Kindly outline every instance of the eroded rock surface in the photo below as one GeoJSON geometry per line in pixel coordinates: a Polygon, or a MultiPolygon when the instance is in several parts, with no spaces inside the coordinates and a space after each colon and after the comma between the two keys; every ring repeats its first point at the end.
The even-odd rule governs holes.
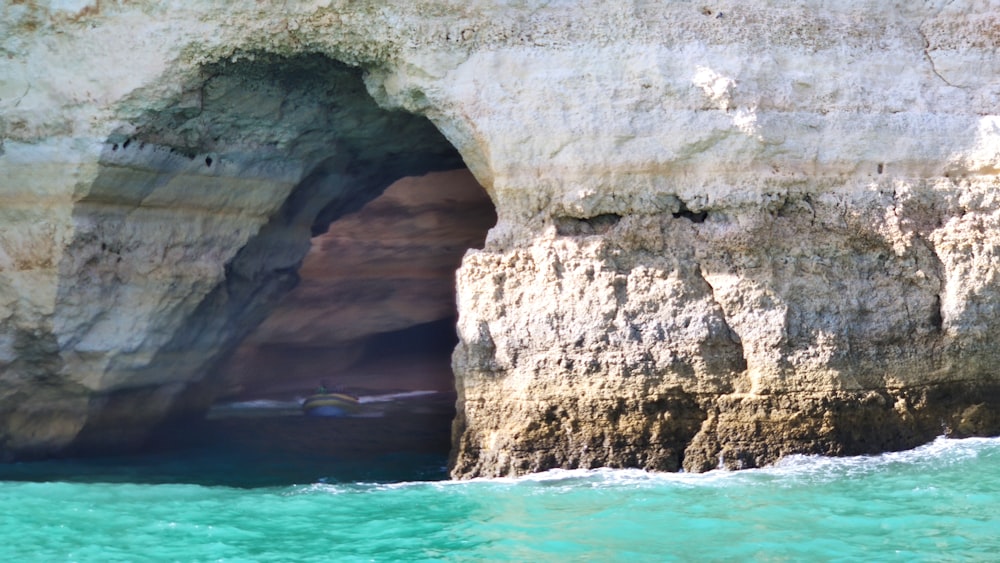
{"type": "MultiPolygon", "coordinates": [[[[112,447],[141,441],[151,426],[172,415],[207,408],[221,384],[212,367],[248,334],[297,281],[297,269],[310,246],[310,237],[338,216],[357,210],[400,176],[461,165],[457,152],[425,118],[379,108],[365,90],[360,71],[318,54],[292,58],[262,54],[250,60],[204,65],[165,109],[151,109],[125,124],[118,123],[98,147],[74,140],[92,161],[77,165],[91,174],[61,189],[69,192],[51,208],[31,199],[6,212],[12,216],[4,250],[11,259],[0,288],[11,312],[0,330],[11,347],[2,357],[4,385],[1,409],[7,455],[31,455],[63,450],[112,447]],[[29,238],[37,229],[32,222],[57,230],[58,234],[29,238]]],[[[5,156],[10,186],[27,192],[36,184],[54,191],[47,161],[34,162],[57,138],[12,144],[5,156]]]]}
{"type": "MultiPolygon", "coordinates": [[[[299,271],[300,281],[256,330],[244,341],[232,359],[225,363],[226,377],[251,395],[275,386],[279,378],[306,390],[322,379],[366,385],[351,378],[369,345],[373,337],[439,321],[452,321],[452,333],[457,312],[455,301],[455,273],[467,249],[482,248],[487,230],[497,221],[491,200],[466,169],[401,179],[358,211],[334,222],[326,232],[315,237],[299,271]]],[[[381,350],[382,355],[392,355],[392,348],[381,350]]],[[[448,372],[447,362],[440,371],[448,372]]]]}
{"type": "MultiPolygon", "coordinates": [[[[791,453],[856,454],[911,447],[943,433],[997,432],[967,420],[969,405],[994,405],[998,394],[992,366],[1000,357],[980,331],[957,328],[969,318],[956,318],[945,304],[968,298],[948,287],[948,267],[942,264],[944,220],[906,195],[872,191],[861,198],[851,196],[791,199],[769,213],[709,210],[703,220],[685,214],[622,218],[600,234],[561,231],[555,226],[529,248],[477,253],[467,257],[460,275],[461,345],[454,359],[466,407],[457,424],[461,453],[455,471],[473,474],[508,474],[554,467],[630,466],[700,471],[718,467],[755,467],[791,453]],[[511,407],[505,412],[493,406],[504,401],[511,407]],[[921,234],[916,224],[931,226],[921,234]]],[[[995,335],[995,321],[980,318],[977,326],[995,335]]]]}
{"type": "Polygon", "coordinates": [[[0,132],[4,206],[0,207],[0,413],[4,455],[57,451],[78,442],[121,440],[115,430],[203,404],[214,393],[210,365],[250,331],[290,286],[310,233],[365,202],[402,174],[423,173],[455,156],[426,122],[383,111],[370,102],[427,116],[454,147],[494,201],[499,219],[482,251],[468,253],[458,275],[459,337],[454,359],[459,415],[455,425],[453,476],[514,474],[560,466],[636,466],[662,469],[754,466],[793,452],[844,454],[908,447],[939,434],[997,433],[1000,227],[1000,63],[995,2],[972,0],[887,3],[877,1],[576,3],[435,0],[388,5],[374,2],[187,3],[17,3],[0,7],[0,132]]]}

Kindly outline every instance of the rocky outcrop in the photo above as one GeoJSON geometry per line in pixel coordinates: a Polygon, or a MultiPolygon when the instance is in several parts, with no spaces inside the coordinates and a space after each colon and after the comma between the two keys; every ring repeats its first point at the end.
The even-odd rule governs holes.
{"type": "Polygon", "coordinates": [[[555,467],[634,466],[667,470],[755,467],[791,453],[856,454],[911,447],[940,434],[996,433],[998,420],[988,413],[998,405],[996,294],[997,209],[992,202],[1000,143],[994,106],[999,84],[971,67],[998,65],[976,39],[997,20],[970,4],[888,10],[874,3],[826,6],[742,5],[673,6],[644,14],[645,27],[664,34],[628,58],[630,65],[595,68],[600,49],[560,54],[563,66],[591,71],[544,81],[542,71],[519,69],[524,81],[567,100],[584,88],[610,92],[589,116],[558,124],[568,107],[539,109],[549,151],[538,149],[532,163],[552,170],[539,190],[522,158],[493,177],[502,222],[485,251],[468,257],[459,276],[461,343],[454,359],[462,407],[455,425],[455,476],[515,474],[555,467]],[[516,200],[519,215],[504,205],[516,200]]]}
{"type": "MultiPolygon", "coordinates": [[[[791,453],[859,454],[911,447],[942,433],[996,432],[996,419],[988,414],[998,398],[993,366],[997,353],[977,332],[955,327],[963,322],[943,305],[969,298],[949,290],[947,269],[941,259],[945,221],[905,195],[873,191],[866,199],[791,197],[771,212],[705,211],[594,221],[571,220],[572,230],[556,225],[529,248],[469,255],[460,274],[461,344],[454,358],[465,406],[457,424],[459,446],[456,471],[462,474],[508,474],[554,467],[636,466],[654,469],[701,471],[718,467],[755,467],[791,453]],[[930,227],[923,233],[914,227],[917,220],[930,227]]],[[[992,335],[998,326],[982,317],[976,322],[992,335]]]]}
{"type": "Polygon", "coordinates": [[[219,383],[211,367],[256,326],[291,285],[311,234],[372,198],[397,177],[458,166],[453,146],[496,204],[498,219],[482,251],[468,253],[458,274],[459,343],[454,359],[459,414],[455,424],[453,476],[513,474],[559,466],[635,466],[662,469],[753,466],[796,452],[842,454],[908,447],[941,433],[997,433],[998,253],[1000,131],[996,9],[976,0],[890,4],[870,0],[829,2],[504,3],[435,0],[397,4],[334,1],[239,5],[188,2],[182,8],[146,1],[123,4],[25,2],[2,7],[0,74],[3,198],[0,226],[0,445],[7,456],[124,440],[121,434],[180,409],[203,407],[219,383]]]}

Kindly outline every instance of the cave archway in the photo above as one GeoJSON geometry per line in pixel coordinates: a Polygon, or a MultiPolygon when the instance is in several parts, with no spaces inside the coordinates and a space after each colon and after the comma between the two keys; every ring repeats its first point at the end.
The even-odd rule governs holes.
{"type": "MultiPolygon", "coordinates": [[[[67,282],[59,287],[59,323],[67,337],[64,370],[86,374],[80,383],[94,392],[87,421],[71,447],[79,452],[145,441],[151,427],[184,414],[202,414],[216,398],[248,383],[223,368],[237,348],[300,281],[298,270],[314,239],[338,220],[360,211],[399,179],[464,168],[460,154],[425,117],[380,108],[366,91],[360,70],[319,54],[284,56],[256,53],[204,66],[196,78],[160,108],[144,113],[107,139],[96,179],[82,190],[73,215],[75,231],[60,269],[67,282]]],[[[438,331],[453,319],[454,312],[389,324],[348,341],[370,356],[381,341],[403,338],[419,324],[438,331]]],[[[444,197],[438,212],[456,203],[444,197]]],[[[450,257],[466,249],[449,248],[450,257]]],[[[390,226],[398,217],[382,218],[390,226]]]]}

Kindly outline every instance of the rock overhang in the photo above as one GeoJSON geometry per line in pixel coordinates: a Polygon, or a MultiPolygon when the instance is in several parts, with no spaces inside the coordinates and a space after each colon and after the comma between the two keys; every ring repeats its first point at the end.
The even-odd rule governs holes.
{"type": "MultiPolygon", "coordinates": [[[[42,3],[10,8],[7,77],[4,93],[5,165],[20,188],[38,171],[19,158],[71,163],[46,170],[50,211],[41,214],[26,189],[22,215],[13,214],[5,251],[37,266],[8,273],[9,294],[28,296],[32,335],[47,332],[41,311],[56,312],[59,292],[40,295],[58,273],[51,265],[71,242],[77,201],[100,173],[97,153],[127,140],[144,112],[171,107],[182,115],[197,107],[197,73],[220,61],[318,52],[366,69],[366,89],[380,104],[426,114],[459,152],[496,203],[499,219],[484,252],[470,255],[460,275],[461,343],[455,360],[460,391],[473,388],[479,372],[556,398],[577,389],[578,368],[559,363],[558,350],[595,374],[643,373],[642,388],[704,393],[857,390],[991,379],[996,215],[994,197],[1000,142],[996,111],[1000,90],[995,43],[996,12],[971,2],[898,6],[868,1],[839,3],[722,2],[625,5],[562,3],[422,2],[393,7],[375,3],[297,2],[282,8],[190,4],[171,12],[152,2],[66,11],[42,3]],[[571,335],[582,331],[598,338],[578,351],[571,335]],[[590,314],[606,305],[608,316],[595,326],[590,314]],[[33,82],[38,67],[56,69],[53,75],[33,82]],[[72,67],[70,53],[95,64],[72,67]],[[565,383],[537,388],[546,376],[565,383]],[[147,34],[125,32],[140,22],[147,34]],[[130,52],[116,44],[130,36],[130,52]],[[576,310],[573,299],[595,305],[576,310]]],[[[198,152],[197,167],[224,167],[228,159],[198,152]]],[[[708,406],[702,408],[706,435],[721,434],[708,406]]],[[[531,446],[491,442],[508,454],[531,446]]],[[[250,280],[257,270],[249,265],[232,269],[250,280]]],[[[609,453],[590,457],[588,463],[614,462],[609,453]]],[[[671,439],[706,444],[682,431],[671,439]]]]}
{"type": "MultiPolygon", "coordinates": [[[[204,408],[214,393],[211,366],[257,324],[277,299],[295,284],[297,268],[308,248],[310,236],[336,218],[357,209],[399,177],[459,167],[462,158],[425,118],[379,108],[365,90],[360,71],[316,53],[291,57],[252,52],[243,58],[206,65],[173,96],[111,132],[97,151],[89,147],[70,155],[62,169],[75,182],[65,186],[55,214],[28,200],[19,223],[43,216],[43,225],[58,225],[59,238],[22,225],[8,224],[8,255],[15,255],[5,288],[12,306],[5,331],[13,344],[4,369],[9,429],[6,456],[141,440],[146,428],[177,411],[204,408]],[[70,421],[53,430],[50,410],[60,396],[76,405],[62,413],[70,421]],[[38,393],[36,380],[46,381],[52,393],[38,393]],[[33,232],[39,240],[21,245],[33,232]]],[[[20,188],[51,180],[31,172],[31,164],[50,164],[27,148],[20,188]]],[[[17,158],[30,143],[19,144],[8,155],[17,158]]]]}

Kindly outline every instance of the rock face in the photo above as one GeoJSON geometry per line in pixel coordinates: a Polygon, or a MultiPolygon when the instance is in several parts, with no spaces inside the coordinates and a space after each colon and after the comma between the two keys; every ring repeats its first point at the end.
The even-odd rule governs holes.
{"type": "Polygon", "coordinates": [[[120,441],[173,411],[202,407],[218,389],[211,367],[257,325],[291,284],[309,238],[401,176],[457,166],[455,148],[493,200],[499,218],[482,251],[468,253],[458,274],[459,343],[453,362],[459,397],[452,464],[454,477],[515,474],[554,467],[633,466],[668,470],[755,466],[794,452],[844,454],[910,447],[939,434],[998,433],[1000,308],[1000,114],[999,11],[994,2],[752,1],[625,3],[426,1],[396,4],[325,1],[218,6],[214,3],[17,3],[0,8],[0,112],[2,205],[0,217],[0,451],[15,456],[120,441]]]}
{"type": "Polygon", "coordinates": [[[296,270],[309,248],[311,235],[339,216],[357,209],[399,177],[462,165],[456,151],[425,118],[380,109],[364,89],[360,72],[323,56],[282,57],[261,55],[250,60],[203,66],[163,111],[140,112],[128,123],[115,122],[105,142],[59,138],[4,140],[7,187],[24,192],[4,210],[8,218],[3,245],[6,261],[0,286],[7,313],[0,334],[6,347],[1,356],[4,386],[0,399],[0,449],[9,456],[27,456],[71,449],[114,447],[142,440],[151,426],[172,415],[206,408],[218,390],[212,367],[250,332],[297,280],[296,270]],[[85,162],[61,165],[61,158],[85,162]]]}
{"type": "Polygon", "coordinates": [[[363,208],[332,223],[326,232],[313,238],[311,247],[299,270],[300,281],[258,328],[244,340],[234,357],[225,364],[226,377],[252,395],[274,385],[276,372],[289,383],[299,381],[308,389],[323,377],[346,385],[365,351],[381,335],[447,319],[454,333],[455,303],[455,272],[468,248],[482,248],[487,230],[497,221],[491,200],[466,169],[398,180],[363,208]]]}

